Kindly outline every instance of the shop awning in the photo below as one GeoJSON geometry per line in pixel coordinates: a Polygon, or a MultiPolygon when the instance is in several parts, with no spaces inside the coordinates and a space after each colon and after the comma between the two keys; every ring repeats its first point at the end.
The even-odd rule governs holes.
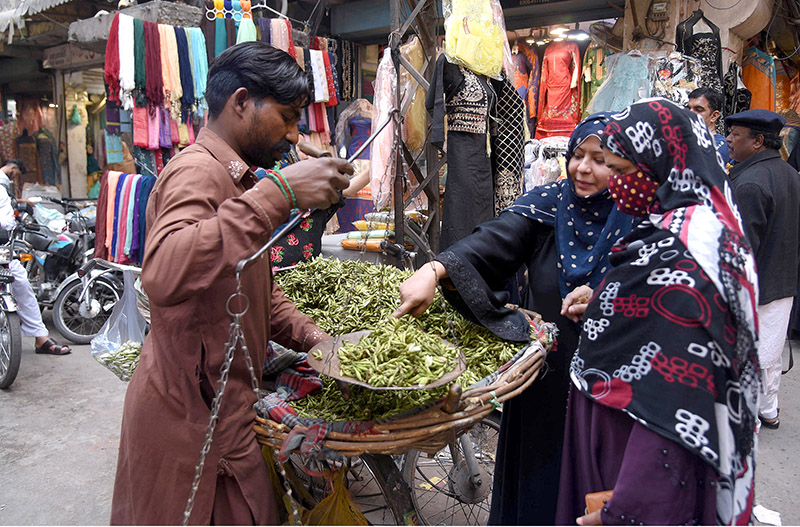
{"type": "Polygon", "coordinates": [[[0,3],[0,36],[8,30],[8,35],[7,40],[8,44],[12,44],[14,32],[13,27],[15,26],[20,30],[25,27],[25,17],[39,13],[69,2],[73,0],[5,0],[0,3]]]}

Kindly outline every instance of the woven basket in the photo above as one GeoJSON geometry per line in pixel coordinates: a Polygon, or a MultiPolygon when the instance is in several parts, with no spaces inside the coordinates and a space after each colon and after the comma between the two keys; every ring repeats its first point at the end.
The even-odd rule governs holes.
{"type": "MultiPolygon", "coordinates": [[[[355,434],[329,432],[324,442],[325,447],[349,457],[367,453],[399,455],[412,449],[434,454],[456,439],[460,432],[470,428],[490,413],[499,404],[521,393],[537,378],[544,361],[547,351],[542,342],[536,341],[529,345],[534,352],[518,360],[505,370],[490,384],[465,391],[460,396],[453,412],[449,413],[444,410],[447,405],[447,398],[413,415],[386,419],[372,426],[368,432],[355,434]]],[[[289,426],[270,420],[257,417],[254,429],[259,443],[279,450],[290,431],[289,426]]]]}

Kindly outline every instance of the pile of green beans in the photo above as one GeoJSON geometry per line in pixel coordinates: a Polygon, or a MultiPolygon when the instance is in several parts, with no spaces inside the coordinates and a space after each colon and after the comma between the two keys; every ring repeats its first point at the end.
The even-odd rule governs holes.
{"type": "MultiPolygon", "coordinates": [[[[313,319],[321,329],[334,336],[362,330],[376,330],[384,327],[399,304],[399,285],[413,273],[392,267],[349,260],[345,261],[317,257],[288,271],[278,273],[275,279],[288,298],[297,304],[299,310],[313,319]]],[[[486,329],[467,320],[445,303],[437,290],[432,306],[415,321],[429,334],[449,341],[462,350],[466,358],[467,368],[455,382],[466,388],[496,371],[521,349],[521,344],[503,341],[486,329]]],[[[341,421],[379,419],[412,410],[447,395],[448,387],[403,391],[377,391],[351,385],[351,399],[344,399],[333,381],[323,375],[323,390],[319,393],[291,403],[300,416],[322,418],[328,421],[341,421]]]]}
{"type": "Polygon", "coordinates": [[[458,350],[435,335],[426,332],[414,319],[403,317],[402,319],[392,318],[388,320],[379,328],[356,343],[350,342],[344,344],[338,351],[341,374],[378,387],[398,387],[423,386],[436,381],[456,367],[458,350]]]}
{"type": "Polygon", "coordinates": [[[94,355],[95,359],[124,381],[130,381],[133,373],[139,362],[142,345],[142,342],[128,341],[121,345],[118,349],[97,355],[94,355]]]}

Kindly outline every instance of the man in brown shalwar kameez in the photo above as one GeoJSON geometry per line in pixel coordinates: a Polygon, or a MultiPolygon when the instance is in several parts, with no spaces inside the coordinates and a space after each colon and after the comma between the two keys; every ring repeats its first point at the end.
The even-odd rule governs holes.
{"type": "MultiPolygon", "coordinates": [[[[250,166],[271,167],[297,138],[299,114],[310,98],[308,79],[290,55],[258,41],[233,46],[217,57],[209,69],[206,97],[209,109],[209,125],[199,132],[196,143],[179,153],[162,172],[151,195],[147,211],[148,228],[142,280],[150,301],[152,322],[138,366],[127,390],[111,516],[111,524],[179,524],[182,520],[216,393],[231,317],[226,311],[226,302],[237,286],[233,270],[238,261],[255,253],[289,217],[291,198],[269,177],[257,183],[250,166]]],[[[236,349],[215,432],[190,519],[191,524],[273,524],[278,521],[269,474],[252,430],[256,398],[241,349],[236,349]]],[[[272,281],[268,258],[261,258],[243,272],[242,284],[250,305],[243,319],[243,328],[256,376],[260,377],[268,339],[302,352],[328,337],[307,317],[301,314],[272,281]]],[[[312,159],[282,169],[299,208],[325,208],[339,199],[337,191],[348,186],[348,179],[342,172],[352,173],[352,167],[342,160],[312,159]]]]}

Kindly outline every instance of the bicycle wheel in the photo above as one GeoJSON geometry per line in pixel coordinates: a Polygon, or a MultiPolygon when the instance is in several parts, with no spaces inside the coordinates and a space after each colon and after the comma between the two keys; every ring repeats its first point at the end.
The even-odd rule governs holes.
{"type": "Polygon", "coordinates": [[[421,523],[428,525],[486,525],[489,516],[496,450],[498,441],[500,424],[500,412],[494,411],[467,431],[456,441],[432,456],[413,450],[407,453],[403,465],[403,475],[411,490],[412,499],[421,523]],[[467,460],[471,449],[479,473],[473,479],[467,460]]]}
{"type": "MultiPolygon", "coordinates": [[[[364,454],[360,457],[347,459],[346,463],[347,475],[345,480],[353,502],[372,525],[409,525],[418,524],[409,488],[392,456],[364,454]]],[[[298,454],[292,454],[284,467],[287,473],[291,470],[293,474],[287,474],[295,495],[306,508],[312,508],[324,498],[329,491],[326,487],[326,481],[320,474],[335,468],[341,468],[341,464],[334,464],[330,462],[310,460],[298,454]],[[298,484],[302,485],[302,489],[295,488],[298,484]]]]}
{"type": "Polygon", "coordinates": [[[20,365],[21,355],[21,341],[20,322],[18,313],[12,312],[0,311],[0,389],[5,389],[11,386],[17,376],[20,365]]]}

